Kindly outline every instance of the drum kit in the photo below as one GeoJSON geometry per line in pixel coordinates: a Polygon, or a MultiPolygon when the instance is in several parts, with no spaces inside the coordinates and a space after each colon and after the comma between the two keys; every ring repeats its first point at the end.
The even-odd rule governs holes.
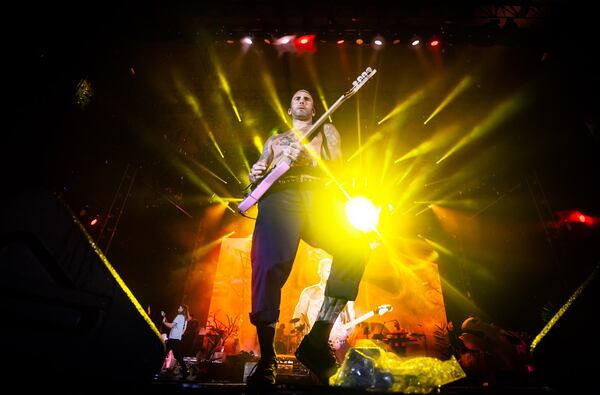
{"type": "Polygon", "coordinates": [[[292,325],[292,329],[287,333],[281,333],[276,336],[275,343],[275,347],[278,354],[293,354],[300,343],[305,334],[308,332],[306,324],[297,324],[300,318],[293,318],[288,322],[292,325]]]}
{"type": "Polygon", "coordinates": [[[292,329],[288,332],[290,333],[283,336],[283,341],[285,349],[287,354],[293,354],[296,349],[299,345],[302,339],[307,332],[307,327],[304,323],[300,324],[297,324],[300,318],[293,318],[288,322],[292,325],[292,329]]]}

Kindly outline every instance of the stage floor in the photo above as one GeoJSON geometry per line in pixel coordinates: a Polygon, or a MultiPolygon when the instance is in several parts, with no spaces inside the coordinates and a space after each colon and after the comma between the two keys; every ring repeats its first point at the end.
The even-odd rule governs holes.
{"type": "MultiPolygon", "coordinates": [[[[318,385],[296,384],[278,384],[272,389],[250,389],[243,383],[212,383],[190,382],[186,381],[178,382],[156,381],[148,388],[146,393],[159,394],[169,394],[194,393],[211,395],[228,394],[282,394],[307,395],[311,394],[328,395],[340,394],[349,395],[377,395],[390,394],[395,392],[370,390],[342,387],[327,387],[318,385]]],[[[460,394],[471,395],[487,394],[502,395],[557,395],[598,393],[593,390],[558,390],[547,387],[484,387],[448,385],[429,393],[456,395],[460,394]]]]}

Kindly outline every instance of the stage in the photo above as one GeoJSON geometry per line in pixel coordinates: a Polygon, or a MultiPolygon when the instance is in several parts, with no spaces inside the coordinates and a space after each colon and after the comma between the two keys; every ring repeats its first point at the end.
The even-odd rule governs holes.
{"type": "Polygon", "coordinates": [[[524,382],[484,385],[477,372],[434,389],[438,394],[555,394],[596,393],[597,361],[600,354],[600,337],[595,332],[600,294],[600,199],[598,163],[600,148],[598,64],[592,11],[573,1],[451,2],[371,2],[347,1],[282,3],[223,0],[209,5],[199,2],[155,2],[57,4],[14,4],[6,14],[15,35],[7,52],[9,116],[0,167],[3,192],[0,197],[0,337],[3,341],[1,377],[6,393],[16,386],[19,392],[190,394],[379,394],[376,389],[319,386],[293,355],[306,332],[295,313],[304,290],[319,283],[322,252],[302,241],[282,291],[275,340],[280,366],[275,388],[251,392],[244,382],[260,352],[255,327],[251,324],[253,267],[251,249],[258,210],[255,206],[242,215],[236,208],[249,190],[249,172],[270,138],[289,131],[290,96],[300,88],[311,91],[317,118],[324,114],[368,66],[378,71],[363,88],[326,119],[341,134],[343,159],[326,184],[351,200],[364,197],[372,202],[379,222],[366,233],[371,251],[353,307],[356,313],[348,345],[371,339],[399,357],[435,357],[442,361],[468,354],[460,324],[473,315],[504,330],[522,335],[531,358],[532,376],[524,382]],[[191,376],[164,370],[167,329],[161,311],[171,323],[180,304],[186,304],[195,322],[181,339],[191,376]]]}

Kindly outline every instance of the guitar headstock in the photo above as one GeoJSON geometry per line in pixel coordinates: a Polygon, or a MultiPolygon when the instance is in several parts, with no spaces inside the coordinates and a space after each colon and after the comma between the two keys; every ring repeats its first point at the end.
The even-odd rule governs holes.
{"type": "Polygon", "coordinates": [[[381,316],[382,315],[393,310],[393,308],[391,304],[384,304],[379,306],[375,309],[375,313],[376,313],[381,316]]]}
{"type": "Polygon", "coordinates": [[[345,99],[353,95],[375,74],[377,70],[370,67],[367,67],[352,83],[352,88],[345,93],[345,99]]]}

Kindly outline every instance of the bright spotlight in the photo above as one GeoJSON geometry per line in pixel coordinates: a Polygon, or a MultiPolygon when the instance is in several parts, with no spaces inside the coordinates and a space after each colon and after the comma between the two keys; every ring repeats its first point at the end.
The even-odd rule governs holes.
{"type": "Polygon", "coordinates": [[[412,47],[420,47],[421,41],[420,37],[416,34],[413,34],[409,42],[412,47]]]}
{"type": "Polygon", "coordinates": [[[247,37],[244,37],[240,40],[243,45],[252,45],[253,43],[252,38],[249,36],[245,36],[247,37]]]}
{"type": "Polygon", "coordinates": [[[384,43],[385,42],[383,37],[381,35],[377,35],[373,40],[373,48],[376,49],[380,49],[383,47],[384,43]]]}
{"type": "Polygon", "coordinates": [[[350,200],[345,207],[347,216],[351,224],[356,228],[362,231],[367,232],[375,229],[378,224],[380,211],[371,201],[364,197],[357,197],[350,200]]]}

